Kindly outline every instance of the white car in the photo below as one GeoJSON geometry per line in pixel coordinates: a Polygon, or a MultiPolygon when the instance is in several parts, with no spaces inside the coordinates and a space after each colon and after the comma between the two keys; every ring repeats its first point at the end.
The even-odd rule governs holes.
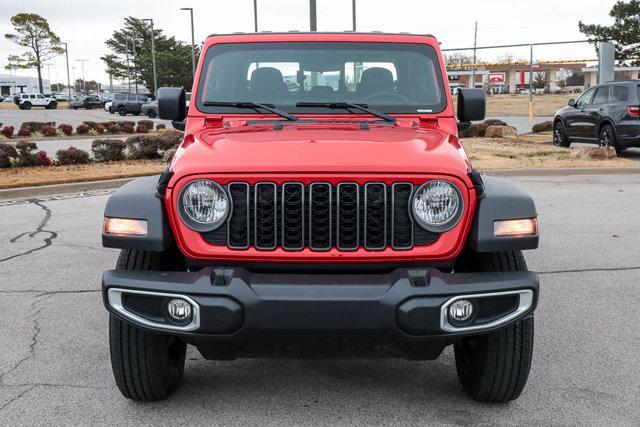
{"type": "Polygon", "coordinates": [[[114,114],[113,113],[112,109],[111,111],[112,101],[109,101],[104,104],[104,109],[108,112],[112,114],[114,114]]]}
{"type": "Polygon", "coordinates": [[[38,107],[43,107],[46,109],[57,109],[57,101],[54,99],[45,97],[41,94],[28,94],[24,93],[20,95],[17,103],[18,107],[23,110],[29,110],[33,107],[40,106],[38,107]]]}

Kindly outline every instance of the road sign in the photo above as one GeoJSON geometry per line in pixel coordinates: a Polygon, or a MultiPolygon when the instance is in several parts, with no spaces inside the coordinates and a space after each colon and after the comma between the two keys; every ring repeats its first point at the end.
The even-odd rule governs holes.
{"type": "Polygon", "coordinates": [[[489,76],[489,81],[492,83],[504,83],[506,78],[505,75],[505,73],[490,73],[489,76]]]}

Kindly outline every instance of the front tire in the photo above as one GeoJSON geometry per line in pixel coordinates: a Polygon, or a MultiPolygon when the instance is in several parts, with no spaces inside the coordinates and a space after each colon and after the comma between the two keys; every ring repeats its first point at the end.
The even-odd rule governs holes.
{"type": "MultiPolygon", "coordinates": [[[[116,384],[124,397],[138,401],[152,401],[166,399],[176,390],[183,376],[186,352],[186,344],[177,337],[147,331],[125,321],[110,313],[110,322],[109,326],[111,363],[116,384]]],[[[164,270],[176,264],[167,255],[155,252],[132,250],[121,250],[116,269],[121,270],[164,270]]]]}
{"type": "Polygon", "coordinates": [[[563,122],[559,120],[554,124],[553,137],[553,143],[555,146],[564,147],[566,148],[570,146],[570,142],[567,136],[565,128],[563,122]]]}
{"type": "MultiPolygon", "coordinates": [[[[475,400],[487,403],[499,403],[514,400],[518,398],[527,382],[533,353],[534,333],[534,317],[530,316],[495,332],[483,335],[464,338],[454,345],[454,351],[458,376],[463,389],[475,400]]],[[[527,271],[527,267],[521,251],[506,251],[502,252],[468,254],[461,259],[456,267],[456,271],[478,272],[527,271]]]]}
{"type": "Polygon", "coordinates": [[[126,111],[125,107],[122,106],[118,108],[118,112],[120,116],[126,116],[126,111]]]}
{"type": "Polygon", "coordinates": [[[147,111],[147,116],[151,119],[155,118],[156,116],[155,111],[151,109],[147,111]]]}

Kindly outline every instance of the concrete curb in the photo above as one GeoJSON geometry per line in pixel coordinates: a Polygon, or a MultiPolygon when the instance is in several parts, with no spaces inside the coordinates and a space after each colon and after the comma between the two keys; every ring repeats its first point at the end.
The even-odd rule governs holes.
{"type": "Polygon", "coordinates": [[[108,180],[71,183],[50,185],[29,187],[16,188],[0,190],[0,200],[5,199],[12,199],[38,196],[53,195],[71,193],[78,193],[90,191],[113,189],[118,188],[134,179],[135,178],[128,178],[108,180]]]}
{"type": "MultiPolygon", "coordinates": [[[[71,193],[77,193],[100,190],[116,189],[138,177],[127,178],[97,181],[82,182],[18,188],[0,190],[0,200],[5,199],[13,199],[30,197],[71,193]]],[[[565,169],[515,169],[493,170],[484,170],[480,172],[484,175],[506,177],[535,176],[561,176],[608,175],[615,175],[640,174],[640,167],[635,168],[587,168],[565,169]]]]}
{"type": "Polygon", "coordinates": [[[525,176],[552,176],[607,175],[615,175],[640,174],[640,167],[630,167],[628,168],[567,168],[563,169],[551,168],[546,169],[542,168],[538,169],[513,169],[491,170],[480,170],[483,175],[510,177],[525,176]]]}

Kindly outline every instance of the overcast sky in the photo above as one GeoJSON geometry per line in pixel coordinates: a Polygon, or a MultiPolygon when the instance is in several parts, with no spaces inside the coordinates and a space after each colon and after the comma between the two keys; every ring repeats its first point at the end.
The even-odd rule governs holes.
{"type": "MultiPolygon", "coordinates": [[[[615,0],[496,0],[492,1],[470,0],[445,1],[427,0],[357,0],[358,31],[432,33],[441,41],[443,49],[473,46],[473,22],[478,20],[478,45],[512,44],[539,41],[575,40],[584,38],[577,28],[579,19],[589,23],[609,24],[613,20],[607,15],[615,0]]],[[[106,52],[104,41],[118,28],[122,26],[124,17],[153,18],[157,27],[181,40],[190,41],[189,13],[178,11],[182,7],[194,7],[196,44],[212,33],[253,32],[253,0],[0,0],[0,35],[12,31],[9,17],[21,12],[37,13],[48,19],[52,30],[69,44],[70,62],[76,79],[81,77],[81,64],[77,59],[89,59],[84,64],[86,80],[99,80],[104,83],[107,79],[100,56],[106,52]]],[[[258,0],[259,31],[308,30],[309,18],[308,0],[258,0]]],[[[318,0],[318,31],[339,31],[351,29],[351,0],[318,0]]],[[[588,45],[568,45],[536,48],[535,59],[588,59],[596,57],[593,48],[588,45]]],[[[50,61],[51,80],[66,82],[64,55],[50,61]]],[[[6,55],[19,52],[18,47],[1,37],[0,42],[0,73],[5,73],[6,55]]],[[[507,51],[480,51],[480,59],[493,60],[507,51]]],[[[508,52],[519,58],[528,58],[528,48],[513,48],[508,52]]],[[[35,70],[22,70],[19,74],[35,76],[35,70]]],[[[46,66],[43,78],[49,77],[46,66]]]]}

